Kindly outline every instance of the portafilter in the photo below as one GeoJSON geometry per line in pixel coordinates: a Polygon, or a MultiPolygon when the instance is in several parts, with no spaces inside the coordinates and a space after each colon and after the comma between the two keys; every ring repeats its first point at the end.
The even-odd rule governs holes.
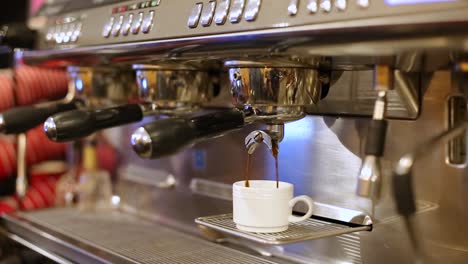
{"type": "Polygon", "coordinates": [[[281,126],[284,122],[296,120],[304,116],[304,106],[319,103],[321,91],[321,84],[318,71],[310,66],[290,61],[240,61],[225,62],[231,83],[230,88],[235,108],[215,111],[209,113],[156,121],[138,128],[132,135],[131,142],[135,151],[143,158],[156,158],[175,153],[199,140],[214,137],[253,122],[261,122],[269,124],[274,127],[281,126]]]}
{"type": "MultiPolygon", "coordinates": [[[[45,123],[45,130],[48,137],[55,141],[68,141],[87,136],[99,130],[140,121],[146,116],[153,115],[176,115],[189,112],[211,98],[211,92],[208,73],[202,71],[190,66],[181,64],[139,65],[132,65],[136,75],[136,82],[138,89],[138,99],[136,103],[132,103],[110,108],[98,109],[83,109],[66,112],[52,116],[45,123]]],[[[88,84],[83,81],[83,85],[88,84]]]]}

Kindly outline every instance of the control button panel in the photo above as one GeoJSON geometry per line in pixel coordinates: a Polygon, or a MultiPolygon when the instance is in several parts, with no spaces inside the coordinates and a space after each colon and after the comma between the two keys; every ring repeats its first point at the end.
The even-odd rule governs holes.
{"type": "Polygon", "coordinates": [[[154,0],[152,1],[147,1],[126,5],[119,6],[111,8],[112,17],[110,17],[107,23],[103,26],[102,37],[108,38],[112,35],[113,37],[128,36],[130,32],[134,35],[141,33],[146,34],[150,32],[154,25],[154,20],[156,13],[155,8],[159,6],[162,0],[154,0]]]}
{"type": "Polygon", "coordinates": [[[203,6],[203,3],[196,3],[193,7],[190,13],[187,24],[191,28],[196,28],[200,19],[201,14],[203,6]]]}
{"type": "Polygon", "coordinates": [[[205,6],[202,12],[201,18],[201,22],[202,26],[206,27],[211,25],[213,18],[216,6],[216,1],[214,0],[212,0],[205,6]]]}
{"type": "Polygon", "coordinates": [[[226,22],[230,6],[230,0],[221,0],[220,2],[219,0],[215,13],[214,20],[217,25],[222,25],[226,22]]]}
{"type": "Polygon", "coordinates": [[[240,22],[244,10],[245,0],[232,0],[232,1],[229,14],[229,21],[232,23],[236,23],[240,22]]]}
{"type": "Polygon", "coordinates": [[[57,44],[67,44],[76,42],[81,34],[82,30],[82,17],[78,18],[79,17],[73,17],[65,17],[57,18],[52,25],[48,26],[45,36],[45,41],[50,43],[51,42],[57,44]]]}
{"type": "Polygon", "coordinates": [[[244,16],[245,20],[250,21],[254,21],[257,17],[258,14],[260,10],[261,2],[263,1],[259,0],[248,0],[247,3],[245,10],[245,14],[244,16]]]}
{"type": "Polygon", "coordinates": [[[243,16],[246,22],[252,22],[256,20],[259,14],[261,8],[262,0],[210,0],[207,2],[199,2],[192,7],[188,20],[188,27],[192,28],[196,28],[199,21],[203,27],[208,27],[213,24],[220,26],[225,24],[228,19],[232,24],[239,23],[243,16]]]}

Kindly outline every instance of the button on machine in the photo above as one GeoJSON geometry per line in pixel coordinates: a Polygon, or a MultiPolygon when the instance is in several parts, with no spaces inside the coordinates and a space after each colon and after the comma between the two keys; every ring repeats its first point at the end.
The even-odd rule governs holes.
{"type": "Polygon", "coordinates": [[[216,1],[212,0],[214,1],[210,1],[207,6],[204,7],[201,17],[201,22],[202,26],[206,27],[211,25],[216,6],[216,1]]]}
{"type": "Polygon", "coordinates": [[[56,27],[49,27],[47,31],[45,39],[47,40],[45,41],[52,41],[54,36],[55,28],[56,27]]]}
{"type": "Polygon", "coordinates": [[[73,42],[76,42],[81,34],[82,24],[83,23],[77,23],[75,26],[75,27],[70,39],[72,43],[73,42]]]}
{"type": "Polygon", "coordinates": [[[314,14],[318,11],[318,5],[317,0],[309,0],[307,6],[307,10],[308,8],[309,13],[314,14]]]}
{"type": "Polygon", "coordinates": [[[129,34],[133,20],[134,15],[132,14],[134,13],[129,13],[131,14],[128,14],[123,24],[122,30],[121,34],[125,36],[127,36],[129,34]]]}
{"type": "Polygon", "coordinates": [[[218,4],[215,13],[214,20],[217,25],[223,25],[226,21],[230,6],[230,0],[220,0],[218,4]]]}
{"type": "Polygon", "coordinates": [[[134,20],[131,28],[132,34],[138,34],[143,20],[143,12],[139,12],[135,19],[134,20]]]}
{"type": "Polygon", "coordinates": [[[196,28],[200,19],[201,14],[203,6],[203,3],[197,3],[192,9],[190,15],[188,19],[188,26],[191,28],[196,28]]]}
{"type": "Polygon", "coordinates": [[[142,28],[142,32],[146,34],[147,33],[151,30],[153,24],[154,14],[155,13],[154,10],[150,10],[144,17],[143,20],[142,28]]]}
{"type": "Polygon", "coordinates": [[[229,21],[232,23],[237,23],[241,20],[244,8],[245,2],[245,0],[233,0],[230,8],[229,17],[229,21]]]}
{"type": "Polygon", "coordinates": [[[320,5],[320,9],[324,12],[328,13],[330,12],[332,8],[332,4],[331,0],[321,0],[320,5]]]}
{"type": "Polygon", "coordinates": [[[123,22],[123,17],[124,16],[120,15],[116,23],[115,22],[112,28],[112,34],[115,38],[116,37],[120,34],[120,32],[123,22]]]}
{"type": "Polygon", "coordinates": [[[357,2],[358,6],[362,8],[366,8],[369,7],[370,3],[370,0],[357,0],[357,2]]]}
{"type": "Polygon", "coordinates": [[[65,33],[63,31],[63,26],[58,26],[56,29],[55,37],[55,41],[57,44],[61,44],[63,41],[63,40],[65,33]]]}
{"type": "Polygon", "coordinates": [[[335,3],[336,8],[340,11],[345,11],[347,7],[347,0],[335,0],[334,5],[335,3]]]}
{"type": "Polygon", "coordinates": [[[295,16],[298,12],[298,10],[299,0],[290,0],[288,7],[288,14],[291,16],[295,16]]]}
{"type": "Polygon", "coordinates": [[[261,4],[261,0],[248,0],[246,7],[244,18],[248,21],[253,21],[256,19],[260,9],[261,4]]]}
{"type": "Polygon", "coordinates": [[[75,25],[75,24],[71,23],[73,24],[64,25],[67,27],[64,27],[63,32],[64,30],[64,36],[63,43],[69,43],[71,41],[71,37],[73,33],[75,25]]]}
{"type": "Polygon", "coordinates": [[[102,36],[106,38],[110,36],[110,32],[111,33],[115,18],[113,17],[112,16],[104,26],[102,33],[102,36]]]}

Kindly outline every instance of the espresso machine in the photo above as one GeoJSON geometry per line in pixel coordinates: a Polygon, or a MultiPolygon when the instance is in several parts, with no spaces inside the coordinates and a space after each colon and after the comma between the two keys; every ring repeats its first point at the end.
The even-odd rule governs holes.
{"type": "MultiPolygon", "coordinates": [[[[467,149],[466,143],[468,83],[468,1],[346,0],[212,0],[198,1],[176,0],[148,1],[123,1],[81,2],[67,5],[48,20],[36,50],[17,51],[17,60],[29,65],[68,69],[71,91],[89,87],[80,97],[84,104],[73,110],[50,115],[44,126],[49,139],[65,142],[79,139],[97,132],[104,134],[118,151],[120,158],[112,201],[115,209],[111,211],[82,212],[70,207],[2,215],[2,225],[8,237],[60,263],[439,263],[464,263],[468,262],[467,149]],[[232,220],[232,184],[245,178],[247,168],[251,179],[275,180],[277,168],[279,180],[294,184],[296,195],[308,195],[314,199],[313,216],[304,222],[292,224],[286,232],[263,234],[237,230],[232,220]],[[105,79],[105,75],[123,88],[118,101],[109,93],[100,94],[95,83],[105,79]]],[[[293,209],[298,216],[306,211],[300,204],[293,209]]]]}

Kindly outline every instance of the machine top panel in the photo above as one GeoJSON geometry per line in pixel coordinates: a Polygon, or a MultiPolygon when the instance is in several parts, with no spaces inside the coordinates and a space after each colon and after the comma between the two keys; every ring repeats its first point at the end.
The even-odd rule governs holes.
{"type": "MultiPolygon", "coordinates": [[[[176,51],[191,49],[202,44],[219,45],[222,49],[256,47],[265,44],[266,49],[278,48],[278,44],[287,42],[288,47],[305,39],[311,44],[332,44],[356,42],[367,40],[385,39],[394,34],[412,36],[434,36],[451,34],[466,36],[468,1],[455,0],[297,0],[153,0],[151,1],[131,1],[119,2],[87,9],[82,9],[50,18],[42,33],[40,46],[40,50],[67,50],[61,57],[80,51],[81,56],[86,52],[77,48],[85,47],[90,48],[109,49],[106,54],[132,50],[136,52],[150,52],[147,48],[149,43],[153,43],[152,48],[178,50],[176,51]],[[137,46],[127,45],[136,43],[142,44],[137,46]]],[[[36,51],[24,54],[25,58],[40,57],[44,59],[51,55],[58,56],[57,52],[41,53],[36,51]]]]}

